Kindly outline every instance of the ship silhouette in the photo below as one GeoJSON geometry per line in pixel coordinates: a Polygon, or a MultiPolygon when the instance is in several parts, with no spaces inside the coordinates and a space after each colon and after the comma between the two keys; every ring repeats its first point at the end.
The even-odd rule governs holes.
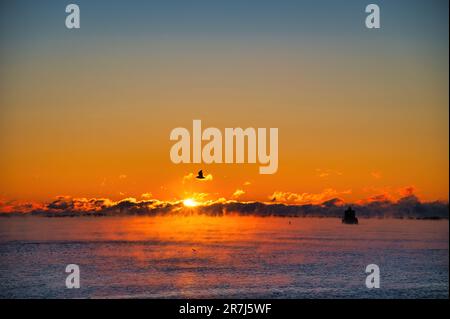
{"type": "Polygon", "coordinates": [[[203,176],[203,171],[201,170],[197,173],[199,174],[195,177],[198,179],[205,179],[204,174],[203,176]]]}
{"type": "Polygon", "coordinates": [[[347,207],[349,208],[344,212],[344,216],[342,219],[342,223],[347,224],[358,224],[358,219],[355,214],[355,212],[351,207],[347,207]]]}

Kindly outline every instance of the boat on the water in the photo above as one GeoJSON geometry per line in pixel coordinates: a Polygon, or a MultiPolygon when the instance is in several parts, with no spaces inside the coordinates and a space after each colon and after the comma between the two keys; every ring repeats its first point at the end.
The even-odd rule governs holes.
{"type": "Polygon", "coordinates": [[[348,207],[348,209],[344,212],[344,216],[342,219],[342,223],[347,224],[358,224],[358,219],[354,210],[350,207],[348,207]]]}

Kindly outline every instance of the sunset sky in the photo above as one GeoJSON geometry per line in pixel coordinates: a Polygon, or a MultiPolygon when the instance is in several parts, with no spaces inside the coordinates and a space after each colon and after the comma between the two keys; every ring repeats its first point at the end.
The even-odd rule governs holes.
{"type": "Polygon", "coordinates": [[[357,201],[380,195],[394,200],[412,193],[424,201],[448,200],[449,187],[448,28],[448,1],[373,1],[381,7],[381,30],[368,30],[364,25],[366,1],[136,1],[79,1],[82,27],[78,30],[65,29],[65,1],[1,1],[0,11],[0,201],[48,201],[60,195],[118,200],[127,197],[169,200],[193,197],[267,201],[275,194],[281,199],[298,203],[316,202],[338,197],[348,201],[357,201]],[[192,130],[193,119],[201,119],[203,127],[279,128],[279,168],[275,175],[259,175],[258,164],[173,164],[170,159],[170,131],[178,126],[192,130]],[[200,182],[191,177],[201,169],[213,179],[200,182]]]}

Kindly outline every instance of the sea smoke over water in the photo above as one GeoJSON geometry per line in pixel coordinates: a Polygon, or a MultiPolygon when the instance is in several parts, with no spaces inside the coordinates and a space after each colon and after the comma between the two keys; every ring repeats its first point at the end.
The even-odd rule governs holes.
{"type": "Polygon", "coordinates": [[[49,203],[41,204],[8,202],[0,203],[0,216],[9,216],[27,214],[52,217],[77,216],[106,216],[129,215],[146,215],[150,216],[159,215],[184,214],[202,214],[210,216],[220,216],[230,214],[259,216],[322,217],[341,217],[346,206],[352,205],[360,217],[391,218],[449,218],[449,204],[445,202],[422,202],[414,195],[410,195],[395,201],[383,200],[357,204],[345,203],[339,198],[326,201],[320,204],[292,205],[280,203],[248,202],[233,201],[222,199],[205,202],[194,208],[184,206],[182,201],[173,201],[147,200],[137,201],[134,197],[115,202],[108,199],[90,199],[82,198],[60,197],[49,203]]]}

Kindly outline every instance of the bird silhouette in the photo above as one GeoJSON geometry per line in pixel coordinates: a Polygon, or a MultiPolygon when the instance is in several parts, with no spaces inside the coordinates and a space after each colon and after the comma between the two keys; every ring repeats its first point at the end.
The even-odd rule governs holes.
{"type": "Polygon", "coordinates": [[[204,174],[203,176],[203,171],[201,170],[197,173],[199,174],[195,177],[198,179],[205,179],[204,174]]]}

